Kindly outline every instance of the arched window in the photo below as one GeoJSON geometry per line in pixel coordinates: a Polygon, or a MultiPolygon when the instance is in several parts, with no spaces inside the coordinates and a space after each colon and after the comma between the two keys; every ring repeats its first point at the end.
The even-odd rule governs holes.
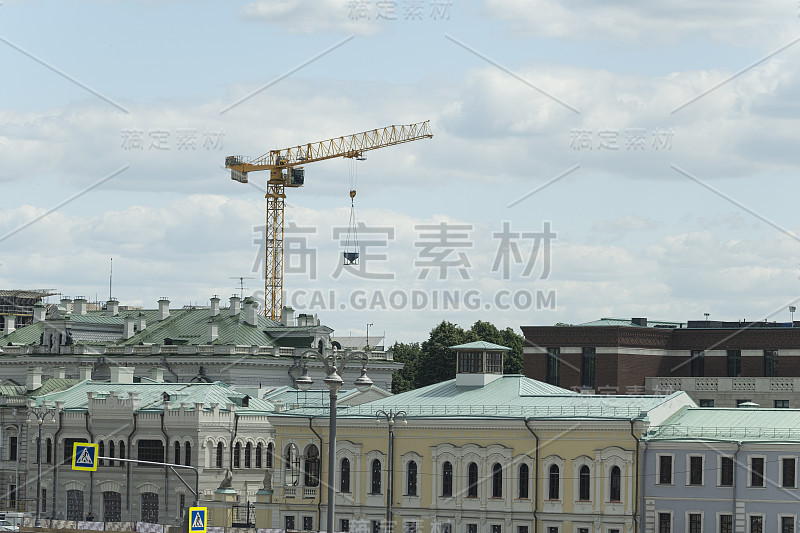
{"type": "MultiPolygon", "coordinates": [[[[123,459],[126,458],[125,451],[125,442],[121,440],[119,442],[119,458],[123,459]]],[[[125,465],[125,463],[121,463],[121,467],[125,465]]]]}
{"type": "Polygon", "coordinates": [[[410,461],[407,466],[407,485],[406,494],[409,496],[417,496],[417,465],[415,461],[410,461]]]}
{"type": "Polygon", "coordinates": [[[549,480],[548,495],[548,499],[553,500],[559,500],[559,475],[560,477],[559,468],[557,465],[554,464],[549,467],[549,480]]]}
{"type": "Polygon", "coordinates": [[[221,442],[217,444],[216,451],[216,457],[215,464],[216,468],[222,468],[223,466],[223,453],[224,449],[223,444],[221,442]]]}
{"type": "Polygon", "coordinates": [[[586,501],[590,501],[590,480],[591,480],[589,467],[585,465],[580,468],[579,475],[579,500],[586,501]]]}
{"type": "Polygon", "coordinates": [[[314,445],[310,445],[306,451],[304,474],[304,486],[315,487],[319,485],[320,459],[318,448],[314,445]]]}
{"type": "Polygon", "coordinates": [[[447,497],[451,497],[453,492],[453,469],[452,465],[449,461],[445,461],[443,465],[442,472],[442,496],[447,497]]]}
{"type": "Polygon", "coordinates": [[[290,443],[286,448],[284,456],[284,477],[285,485],[290,486],[296,486],[299,484],[300,464],[299,451],[297,447],[294,443],[290,443]]]}
{"type": "Polygon", "coordinates": [[[233,468],[241,468],[241,443],[237,442],[234,447],[233,458],[233,468]]]}
{"type": "Polygon", "coordinates": [[[371,494],[381,494],[381,462],[377,459],[372,460],[371,477],[371,494]]]}
{"type": "Polygon", "coordinates": [[[252,451],[252,447],[251,443],[247,443],[245,447],[244,466],[246,468],[251,468],[252,463],[251,462],[252,451]]]}
{"type": "Polygon", "coordinates": [[[478,497],[478,467],[476,463],[473,462],[468,465],[468,484],[467,497],[478,497]]]}
{"type": "Polygon", "coordinates": [[[273,461],[274,447],[273,443],[269,442],[267,447],[266,466],[266,468],[273,468],[273,461]]]}
{"type": "Polygon", "coordinates": [[[255,468],[259,469],[262,468],[262,461],[263,449],[262,444],[258,443],[256,447],[255,454],[255,468]]]}
{"type": "Polygon", "coordinates": [[[619,466],[612,466],[610,473],[610,501],[615,502],[621,501],[621,472],[619,466]]]}
{"type": "Polygon", "coordinates": [[[181,454],[181,446],[180,442],[176,441],[174,444],[174,454],[173,463],[176,464],[181,464],[180,458],[181,454]]]}
{"type": "MultiPolygon", "coordinates": [[[[113,440],[109,440],[109,449],[108,456],[111,457],[115,457],[115,444],[113,440]]],[[[109,466],[114,466],[114,462],[115,461],[111,460],[109,462],[109,466]]]]}
{"type": "Polygon", "coordinates": [[[499,463],[495,463],[492,468],[492,498],[502,498],[502,467],[499,463]]]}
{"type": "MultiPolygon", "coordinates": [[[[105,456],[105,450],[104,443],[101,439],[101,441],[99,441],[98,454],[100,456],[105,456]]],[[[105,465],[104,464],[104,460],[100,459],[98,459],[98,464],[101,466],[105,465]]]]}
{"type": "Polygon", "coordinates": [[[185,443],[184,452],[184,465],[187,466],[191,466],[191,444],[188,442],[185,443]]]}
{"type": "Polygon", "coordinates": [[[518,481],[518,499],[529,499],[529,468],[527,464],[522,464],[519,466],[518,481]]]}
{"type": "Polygon", "coordinates": [[[343,458],[341,462],[340,475],[340,492],[345,493],[350,493],[350,462],[348,458],[343,458]]]}
{"type": "Polygon", "coordinates": [[[47,437],[46,441],[46,445],[45,462],[48,464],[52,463],[52,439],[47,437]]]}

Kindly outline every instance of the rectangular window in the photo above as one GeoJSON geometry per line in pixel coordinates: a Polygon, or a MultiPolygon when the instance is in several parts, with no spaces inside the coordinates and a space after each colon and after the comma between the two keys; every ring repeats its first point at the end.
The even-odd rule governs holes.
{"type": "Polygon", "coordinates": [[[47,512],[47,493],[46,489],[41,489],[41,512],[47,512]]]}
{"type": "Polygon", "coordinates": [[[468,525],[467,523],[467,533],[477,533],[478,529],[478,528],[477,524],[473,523],[469,523],[468,525]]]}
{"type": "Polygon", "coordinates": [[[584,347],[582,350],[581,384],[582,387],[591,388],[595,388],[595,376],[596,354],[596,348],[592,347],[584,347]]]}
{"type": "Polygon", "coordinates": [[[404,523],[404,532],[407,533],[417,533],[417,522],[415,521],[409,521],[404,523]]]}
{"type": "Polygon", "coordinates": [[[313,517],[308,516],[304,516],[302,520],[303,520],[303,530],[306,531],[312,531],[313,529],[313,517]]]}
{"type": "Polygon", "coordinates": [[[659,479],[658,483],[661,484],[672,485],[672,456],[666,455],[660,455],[659,458],[659,479]]]}
{"type": "Polygon", "coordinates": [[[726,354],[727,358],[727,377],[737,377],[741,375],[741,350],[727,350],[726,354]]]}
{"type": "Polygon", "coordinates": [[[459,352],[459,373],[483,373],[483,367],[482,352],[459,352]]]}
{"type": "Polygon", "coordinates": [[[733,486],[733,466],[734,466],[732,457],[724,456],[720,458],[720,480],[719,482],[720,486],[733,486]]]}
{"type": "Polygon", "coordinates": [[[795,520],[793,516],[781,516],[781,533],[794,533],[795,527],[795,520]]]}
{"type": "Polygon", "coordinates": [[[704,364],[705,354],[704,350],[691,350],[691,363],[690,365],[691,377],[704,377],[704,364]]]}
{"type": "Polygon", "coordinates": [[[288,530],[294,530],[295,528],[295,517],[293,516],[285,516],[285,529],[288,530]]]}
{"type": "Polygon", "coordinates": [[[789,400],[774,400],[774,408],[788,408],[790,407],[789,402],[789,400]]]}
{"type": "Polygon", "coordinates": [[[18,452],[18,440],[17,436],[10,436],[9,439],[9,461],[16,461],[18,452]]]}
{"type": "Polygon", "coordinates": [[[523,525],[517,527],[517,533],[528,533],[529,530],[528,526],[523,525]]]}
{"type": "Polygon", "coordinates": [[[589,533],[589,528],[578,528],[578,533],[589,533]]]}
{"type": "Polygon", "coordinates": [[[751,480],[750,487],[764,487],[764,458],[757,457],[753,457],[750,459],[751,463],[751,480]]]}
{"type": "Polygon", "coordinates": [[[714,407],[714,400],[712,399],[700,399],[699,402],[699,406],[702,407],[714,407]]]}
{"type": "Polygon", "coordinates": [[[733,533],[732,526],[733,522],[731,514],[719,514],[719,533],[733,533]]]}
{"type": "Polygon", "coordinates": [[[556,526],[548,526],[547,529],[547,533],[559,533],[559,528],[556,526]]]}
{"type": "Polygon", "coordinates": [[[348,519],[340,519],[340,531],[343,532],[349,532],[350,524],[350,520],[348,519]]]}
{"type": "Polygon", "coordinates": [[[491,527],[491,533],[502,533],[502,526],[499,524],[492,524],[491,527]]]}
{"type": "Polygon", "coordinates": [[[764,377],[774,377],[778,376],[778,350],[764,350],[764,377]]]}
{"type": "Polygon", "coordinates": [[[689,533],[702,533],[702,515],[698,513],[690,513],[689,516],[689,533]]]}
{"type": "Polygon", "coordinates": [[[554,385],[559,386],[560,382],[560,348],[556,347],[547,348],[546,380],[547,383],[554,385]]]}
{"type": "Polygon", "coordinates": [[[690,462],[690,466],[689,485],[703,485],[703,456],[690,456],[689,460],[690,462]]]}
{"type": "Polygon", "coordinates": [[[450,523],[441,523],[440,533],[452,533],[452,524],[450,523]]]}
{"type": "Polygon", "coordinates": [[[503,367],[502,360],[502,356],[503,358],[501,351],[496,353],[486,353],[486,372],[491,373],[502,373],[503,367]]]}
{"type": "Polygon", "coordinates": [[[668,513],[659,513],[658,528],[658,533],[671,533],[671,515],[668,513]]]}
{"type": "Polygon", "coordinates": [[[381,533],[381,521],[377,520],[372,520],[371,523],[372,533],[381,533]]]}
{"type": "Polygon", "coordinates": [[[759,515],[751,515],[749,522],[749,533],[763,533],[763,516],[759,515]]]}
{"type": "Polygon", "coordinates": [[[781,467],[782,473],[781,486],[785,488],[796,488],[796,483],[795,477],[796,471],[796,458],[781,458],[781,467]]]}
{"type": "Polygon", "coordinates": [[[152,440],[144,439],[137,442],[137,459],[139,460],[157,462],[164,462],[164,446],[161,440],[152,439],[152,440]]]}

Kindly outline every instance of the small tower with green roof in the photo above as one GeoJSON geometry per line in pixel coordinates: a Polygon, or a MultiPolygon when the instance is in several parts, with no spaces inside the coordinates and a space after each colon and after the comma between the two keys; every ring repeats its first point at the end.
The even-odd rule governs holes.
{"type": "Polygon", "coordinates": [[[462,386],[481,387],[503,376],[503,363],[504,353],[511,350],[510,348],[483,341],[478,341],[449,347],[456,352],[456,386],[462,386]]]}

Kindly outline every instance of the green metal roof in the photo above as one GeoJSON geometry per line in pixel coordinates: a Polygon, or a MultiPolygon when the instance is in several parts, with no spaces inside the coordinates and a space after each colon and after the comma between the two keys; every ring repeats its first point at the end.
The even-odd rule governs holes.
{"type": "MultiPolygon", "coordinates": [[[[625,396],[583,395],[519,375],[505,375],[484,386],[457,386],[454,379],[360,405],[343,407],[337,410],[339,417],[374,417],[377,410],[405,411],[408,417],[421,418],[543,418],[559,419],[592,418],[626,419],[639,418],[643,411],[648,411],[664,403],[674,396],[625,396]]],[[[327,416],[327,411],[319,409],[298,409],[279,414],[285,416],[327,416]]]]}
{"type": "Polygon", "coordinates": [[[477,341],[468,343],[449,347],[451,349],[478,350],[483,350],[510,351],[510,348],[488,342],[484,341],[477,341]]]}
{"type": "Polygon", "coordinates": [[[725,441],[748,442],[800,442],[800,409],[750,408],[710,408],[684,407],[666,420],[658,427],[652,430],[645,439],[655,441],[725,441]]]}
{"type": "Polygon", "coordinates": [[[209,383],[141,383],[127,384],[85,380],[65,390],[35,397],[38,405],[45,401],[49,403],[63,400],[65,410],[84,411],[88,409],[88,398],[87,393],[92,392],[98,395],[108,395],[112,392],[128,397],[130,393],[138,393],[141,403],[138,411],[163,411],[164,405],[162,394],[166,392],[171,398],[170,410],[178,410],[182,401],[186,409],[193,410],[195,403],[202,403],[204,410],[210,410],[212,402],[218,404],[220,410],[225,411],[229,403],[236,404],[236,412],[241,415],[256,414],[266,414],[274,409],[272,403],[258,398],[250,398],[248,407],[241,407],[242,400],[246,395],[221,382],[209,383]]]}
{"type": "Polygon", "coordinates": [[[27,345],[40,342],[39,341],[43,331],[43,324],[40,322],[21,327],[17,329],[8,336],[0,337],[0,347],[11,345],[27,345]]]}

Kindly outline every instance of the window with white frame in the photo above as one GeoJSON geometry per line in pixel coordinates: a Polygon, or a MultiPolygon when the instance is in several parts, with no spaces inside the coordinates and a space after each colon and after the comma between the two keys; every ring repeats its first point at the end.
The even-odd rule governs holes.
{"type": "Polygon", "coordinates": [[[760,514],[750,514],[748,521],[748,529],[747,533],[763,533],[764,516],[760,514]]]}
{"type": "Polygon", "coordinates": [[[611,467],[609,475],[609,502],[621,502],[621,469],[615,465],[611,467]]]}
{"type": "Polygon", "coordinates": [[[718,469],[719,473],[718,484],[720,486],[733,486],[734,466],[733,457],[729,456],[721,455],[718,458],[718,469]]]}
{"type": "Polygon", "coordinates": [[[687,518],[688,525],[687,532],[690,533],[702,533],[702,519],[703,515],[699,512],[689,512],[687,518]]]}
{"type": "Polygon", "coordinates": [[[780,457],[780,486],[784,488],[796,488],[796,457],[791,456],[780,457]]]}
{"type": "Polygon", "coordinates": [[[732,514],[720,513],[718,516],[718,533],[733,533],[733,518],[732,514]]]}
{"type": "Polygon", "coordinates": [[[542,488],[544,497],[549,503],[554,503],[562,499],[563,491],[563,478],[566,473],[564,469],[565,461],[560,456],[553,455],[543,459],[542,484],[542,488]]]}
{"type": "Polygon", "coordinates": [[[667,512],[658,512],[658,533],[671,533],[672,519],[671,513],[667,512]]]}
{"type": "Polygon", "coordinates": [[[704,455],[689,455],[687,458],[688,473],[687,471],[687,485],[701,486],[703,485],[704,461],[704,455]]]}
{"type": "Polygon", "coordinates": [[[581,465],[579,472],[579,488],[578,493],[580,501],[591,501],[591,474],[589,466],[585,465],[581,465]]]}
{"type": "Polygon", "coordinates": [[[779,521],[780,533],[795,533],[795,523],[796,517],[793,515],[779,515],[779,521]]]}
{"type": "Polygon", "coordinates": [[[658,472],[658,484],[667,485],[672,485],[673,481],[673,454],[657,454],[658,472]]]}
{"type": "Polygon", "coordinates": [[[754,488],[765,487],[765,457],[761,456],[750,456],[748,459],[750,476],[749,477],[749,487],[754,488]]]}

